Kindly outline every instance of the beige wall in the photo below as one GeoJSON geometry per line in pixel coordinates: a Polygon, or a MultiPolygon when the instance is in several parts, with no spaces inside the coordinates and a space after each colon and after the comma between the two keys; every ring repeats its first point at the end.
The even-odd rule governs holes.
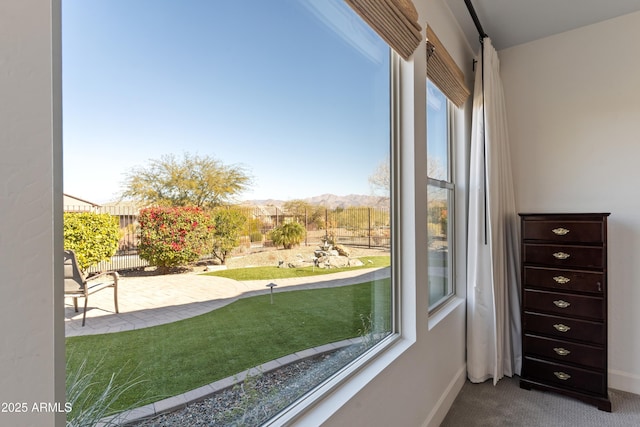
{"type": "Polygon", "coordinates": [[[609,221],[609,387],[640,393],[640,309],[640,189],[640,60],[638,45],[640,38],[640,13],[634,13],[499,52],[507,106],[517,204],[519,211],[540,212],[612,212],[609,221]]]}
{"type": "MultiPolygon", "coordinates": [[[[3,0],[0,4],[0,138],[3,154],[0,158],[0,269],[2,276],[0,290],[0,320],[2,327],[0,353],[0,402],[59,402],[64,394],[64,335],[60,277],[62,237],[61,216],[62,209],[60,111],[59,0],[3,0]]],[[[426,260],[426,232],[423,225],[426,212],[425,115],[424,46],[414,61],[402,65],[403,74],[411,79],[403,84],[405,113],[403,120],[403,178],[404,182],[402,220],[404,258],[403,268],[403,330],[405,338],[297,421],[298,425],[372,426],[401,425],[405,426],[438,425],[463,383],[465,376],[464,330],[465,326],[464,301],[461,297],[435,319],[427,315],[426,260]]],[[[442,0],[417,1],[422,24],[428,20],[463,69],[468,72],[471,55],[458,27],[442,0]]],[[[0,413],[0,425],[30,426],[64,425],[64,415],[30,413],[9,415],[0,413]]],[[[460,285],[462,297],[465,285],[460,285]]]]}
{"type": "Polygon", "coordinates": [[[57,9],[47,0],[3,0],[0,4],[0,145],[2,152],[0,159],[0,326],[0,403],[26,403],[27,413],[0,413],[0,426],[53,426],[55,418],[63,426],[64,414],[32,412],[33,404],[64,402],[64,341],[62,292],[54,293],[54,274],[61,272],[61,254],[54,255],[54,240],[61,241],[61,180],[60,119],[52,114],[52,105],[60,113],[60,96],[54,92],[60,87],[58,39],[59,30],[51,25],[58,26],[57,9]]]}

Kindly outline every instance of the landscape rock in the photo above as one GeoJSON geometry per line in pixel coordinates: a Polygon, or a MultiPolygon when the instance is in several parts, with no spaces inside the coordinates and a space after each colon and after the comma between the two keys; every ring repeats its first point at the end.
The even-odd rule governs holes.
{"type": "Polygon", "coordinates": [[[361,260],[356,258],[357,259],[349,259],[349,263],[348,266],[351,267],[356,267],[363,266],[364,264],[361,260]]]}
{"type": "Polygon", "coordinates": [[[207,265],[206,267],[206,271],[215,271],[226,270],[228,266],[224,265],[207,265]]]}
{"type": "Polygon", "coordinates": [[[334,248],[338,253],[339,255],[349,257],[350,255],[350,251],[345,246],[341,245],[335,245],[334,248]]]}
{"type": "Polygon", "coordinates": [[[345,267],[349,266],[349,258],[344,256],[326,256],[322,257],[318,260],[319,264],[319,267],[324,268],[336,268],[345,267]]]}

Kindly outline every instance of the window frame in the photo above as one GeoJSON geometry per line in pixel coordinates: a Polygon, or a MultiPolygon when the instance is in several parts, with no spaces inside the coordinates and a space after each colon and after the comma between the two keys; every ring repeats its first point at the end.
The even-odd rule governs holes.
{"type": "MultiPolygon", "coordinates": [[[[319,425],[327,420],[416,343],[417,339],[417,320],[419,315],[419,305],[416,297],[420,292],[417,281],[424,272],[424,265],[417,260],[427,252],[418,242],[427,238],[422,225],[425,212],[425,182],[422,177],[422,166],[417,159],[424,155],[423,139],[425,135],[424,123],[424,94],[421,98],[415,94],[424,93],[424,68],[427,64],[423,49],[418,49],[412,61],[403,61],[398,54],[392,51],[391,159],[392,187],[391,192],[392,258],[392,285],[394,289],[391,334],[324,384],[317,387],[304,397],[304,401],[294,403],[268,421],[265,425],[283,425],[298,420],[319,425]]],[[[63,317],[58,315],[57,327],[54,339],[62,356],[55,362],[57,375],[55,382],[56,390],[64,394],[65,381],[64,346],[65,337],[63,317]]],[[[59,210],[54,247],[60,247],[62,243],[62,209],[59,210]]],[[[58,20],[53,32],[55,37],[60,38],[61,31],[59,18],[60,0],[55,0],[58,20]]],[[[61,104],[53,107],[54,114],[61,124],[61,104]]],[[[55,283],[57,290],[62,288],[62,275],[57,273],[55,283]]],[[[62,176],[61,155],[53,169],[62,176]]],[[[56,100],[60,100],[61,79],[57,79],[56,100]]],[[[61,185],[56,191],[61,205],[62,193],[61,185]]],[[[57,414],[57,419],[64,424],[65,414],[57,414]]],[[[56,62],[60,63],[61,53],[58,48],[56,62]]],[[[63,147],[59,135],[59,148],[63,147]]]]}
{"type": "MultiPolygon", "coordinates": [[[[446,112],[447,168],[447,179],[445,180],[430,177],[427,170],[427,194],[429,186],[436,187],[447,191],[447,215],[448,219],[447,226],[447,243],[448,247],[447,256],[447,291],[445,295],[434,302],[428,300],[428,311],[430,315],[436,313],[450,301],[455,298],[457,293],[456,278],[456,254],[458,249],[456,244],[457,214],[456,201],[457,195],[456,180],[455,143],[455,128],[454,124],[455,116],[455,107],[453,103],[434,82],[427,78],[427,87],[430,82],[434,89],[439,91],[444,97],[446,101],[445,112],[446,112]]],[[[427,279],[428,295],[430,295],[430,277],[427,273],[427,279]]],[[[425,145],[428,145],[428,141],[425,141],[425,145]]],[[[429,202],[427,195],[427,207],[429,202]]],[[[427,237],[429,233],[427,229],[427,237]]]]}

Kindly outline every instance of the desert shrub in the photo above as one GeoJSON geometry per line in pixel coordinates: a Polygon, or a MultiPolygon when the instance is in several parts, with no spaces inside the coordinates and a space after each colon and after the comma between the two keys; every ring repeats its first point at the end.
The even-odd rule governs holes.
{"type": "Polygon", "coordinates": [[[442,233],[442,228],[441,224],[435,223],[427,223],[428,232],[428,236],[430,241],[433,240],[436,236],[440,236],[442,233]]]}
{"type": "Polygon", "coordinates": [[[440,219],[441,228],[443,233],[446,233],[447,231],[448,212],[447,209],[443,209],[441,212],[440,219]]]}
{"type": "Polygon", "coordinates": [[[247,219],[242,231],[242,235],[250,235],[253,233],[260,233],[260,232],[264,226],[263,222],[258,218],[252,217],[252,213],[245,210],[244,214],[247,219]]]}
{"type": "Polygon", "coordinates": [[[214,230],[214,226],[210,216],[197,207],[154,207],[141,210],[139,218],[140,234],[140,240],[138,251],[140,258],[147,261],[152,265],[158,267],[165,272],[172,267],[184,266],[196,262],[210,245],[211,234],[214,230]]]}
{"type": "MultiPolygon", "coordinates": [[[[130,390],[144,383],[142,376],[125,376],[124,367],[110,375],[109,379],[100,379],[100,372],[104,369],[102,360],[95,366],[87,367],[87,358],[78,363],[77,358],[72,355],[73,362],[67,358],[66,374],[66,400],[65,409],[67,413],[66,427],[91,427],[99,425],[104,427],[121,425],[122,417],[126,412],[121,410],[119,414],[113,415],[116,403],[122,396],[127,394],[130,390]]],[[[145,402],[142,398],[128,409],[141,406],[145,402]]]]}
{"type": "Polygon", "coordinates": [[[283,245],[285,249],[290,249],[294,246],[299,244],[304,238],[306,231],[302,224],[295,222],[291,222],[275,228],[270,232],[270,237],[275,246],[283,245]]]}
{"type": "Polygon", "coordinates": [[[252,232],[249,236],[251,242],[262,242],[263,238],[263,234],[260,232],[252,232]]]}
{"type": "Polygon", "coordinates": [[[241,211],[234,209],[217,209],[213,215],[213,221],[215,228],[213,235],[213,243],[212,252],[213,256],[219,260],[221,264],[225,264],[227,256],[232,252],[232,250],[240,245],[240,233],[245,225],[247,219],[241,211]]]}
{"type": "Polygon", "coordinates": [[[240,236],[239,241],[239,246],[240,248],[249,249],[251,246],[251,242],[249,236],[240,236]]]}
{"type": "Polygon", "coordinates": [[[90,267],[104,260],[109,260],[116,252],[120,235],[119,224],[116,217],[106,213],[102,214],[90,212],[64,212],[64,250],[74,250],[80,268],[85,271],[90,267]]]}

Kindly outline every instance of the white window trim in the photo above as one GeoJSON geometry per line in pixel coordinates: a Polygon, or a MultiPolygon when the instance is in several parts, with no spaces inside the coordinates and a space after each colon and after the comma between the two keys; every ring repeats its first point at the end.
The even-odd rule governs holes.
{"type": "Polygon", "coordinates": [[[429,300],[428,307],[429,316],[435,315],[451,302],[456,296],[457,290],[456,272],[457,260],[457,243],[456,236],[458,233],[457,199],[456,176],[457,166],[456,168],[455,148],[458,142],[455,130],[456,113],[454,105],[445,95],[447,115],[447,176],[446,180],[427,177],[427,185],[434,186],[443,189],[453,191],[453,197],[450,201],[454,220],[453,225],[450,229],[448,240],[454,243],[451,255],[451,261],[448,266],[449,280],[452,288],[451,293],[440,299],[433,306],[429,300]]]}
{"type": "Polygon", "coordinates": [[[428,329],[431,330],[466,301],[466,254],[466,225],[467,221],[466,186],[467,178],[464,167],[467,163],[466,152],[464,145],[465,138],[464,121],[465,109],[457,108],[449,100],[448,105],[450,152],[450,169],[455,188],[454,195],[454,219],[455,223],[452,238],[455,243],[453,256],[454,262],[451,279],[454,287],[453,294],[429,311],[428,329]]]}

